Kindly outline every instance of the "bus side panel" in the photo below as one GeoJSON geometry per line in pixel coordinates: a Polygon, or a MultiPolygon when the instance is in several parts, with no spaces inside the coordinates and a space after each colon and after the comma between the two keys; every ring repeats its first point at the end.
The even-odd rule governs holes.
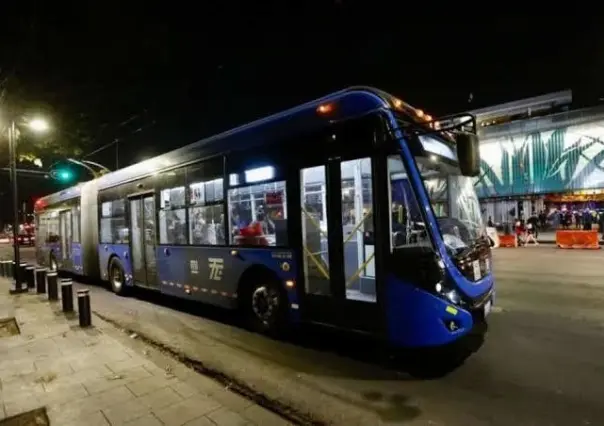
{"type": "Polygon", "coordinates": [[[98,222],[98,193],[96,181],[85,182],[82,188],[80,203],[80,240],[81,238],[80,256],[81,274],[96,279],[100,278],[99,257],[97,253],[98,247],[98,222]]]}
{"type": "Polygon", "coordinates": [[[72,242],[71,245],[71,273],[82,275],[83,274],[82,257],[82,243],[72,242]]]}
{"type": "Polygon", "coordinates": [[[106,281],[109,280],[108,269],[109,263],[112,258],[117,257],[123,267],[125,276],[125,284],[129,286],[133,285],[132,274],[132,270],[130,248],[128,244],[98,244],[98,260],[99,262],[101,279],[106,281]]]}
{"type": "Polygon", "coordinates": [[[37,242],[36,258],[39,265],[46,267],[50,267],[50,255],[53,249],[54,244],[49,244],[44,242],[40,242],[38,246],[37,242]]]}
{"type": "MultiPolygon", "coordinates": [[[[240,280],[245,271],[253,265],[262,265],[273,272],[285,289],[285,281],[294,281],[296,276],[296,267],[291,250],[218,247],[203,247],[159,246],[156,251],[158,271],[161,292],[175,296],[188,298],[233,309],[237,306],[237,293],[240,280]]],[[[288,299],[291,304],[298,304],[295,287],[287,288],[288,299]]]]}
{"type": "Polygon", "coordinates": [[[470,313],[458,307],[452,308],[450,304],[441,298],[420,289],[389,274],[386,280],[386,297],[385,304],[388,327],[388,334],[389,342],[396,346],[405,347],[420,347],[444,345],[453,342],[469,332],[473,326],[473,320],[470,313]],[[447,328],[446,322],[454,320],[459,328],[455,331],[451,331],[447,328]]]}

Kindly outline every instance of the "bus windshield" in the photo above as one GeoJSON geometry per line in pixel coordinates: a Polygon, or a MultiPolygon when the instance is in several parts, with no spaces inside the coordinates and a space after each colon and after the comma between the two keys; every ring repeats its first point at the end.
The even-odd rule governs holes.
{"type": "Polygon", "coordinates": [[[485,232],[478,198],[474,188],[474,178],[463,176],[456,165],[452,162],[436,155],[415,157],[416,163],[421,174],[424,185],[431,202],[444,241],[448,249],[453,253],[458,253],[473,245],[485,232]]]}

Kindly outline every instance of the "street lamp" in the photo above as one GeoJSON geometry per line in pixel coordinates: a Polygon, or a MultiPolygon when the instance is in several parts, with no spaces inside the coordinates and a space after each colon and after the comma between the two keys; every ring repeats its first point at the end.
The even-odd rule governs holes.
{"type": "MultiPolygon", "coordinates": [[[[14,261],[15,292],[19,292],[23,291],[22,284],[22,278],[20,275],[20,256],[18,236],[19,224],[19,218],[18,209],[19,201],[17,179],[17,145],[19,133],[15,120],[11,120],[8,129],[8,136],[10,164],[10,177],[12,186],[13,200],[13,239],[14,261]]],[[[35,118],[25,123],[29,129],[37,133],[43,133],[49,130],[49,125],[43,118],[35,118]]]]}
{"type": "Polygon", "coordinates": [[[43,133],[48,131],[49,129],[49,125],[47,121],[41,118],[34,118],[28,122],[28,127],[32,130],[39,133],[43,133]]]}

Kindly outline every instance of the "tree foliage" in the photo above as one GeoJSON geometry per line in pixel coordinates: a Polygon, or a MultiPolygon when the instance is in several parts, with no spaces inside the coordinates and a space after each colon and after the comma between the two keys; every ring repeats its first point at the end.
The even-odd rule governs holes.
{"type": "Polygon", "coordinates": [[[17,74],[0,73],[0,89],[0,164],[4,165],[8,163],[9,158],[7,138],[7,131],[10,118],[14,120],[17,125],[18,140],[17,145],[17,152],[19,167],[40,167],[40,161],[44,167],[59,159],[67,157],[81,157],[92,146],[94,127],[87,116],[70,111],[66,108],[65,104],[46,92],[43,87],[36,87],[35,82],[29,79],[21,80],[17,74]],[[26,124],[28,120],[37,117],[42,117],[50,122],[50,131],[44,134],[36,134],[29,130],[26,124]],[[47,99],[41,103],[40,98],[47,99]],[[60,104],[64,108],[57,108],[60,104]]]}
{"type": "MultiPolygon", "coordinates": [[[[17,142],[17,156],[19,167],[23,167],[27,168],[31,167],[44,168],[53,162],[66,157],[81,157],[92,145],[92,139],[84,134],[68,134],[65,132],[59,132],[46,135],[31,135],[21,130],[17,142]]],[[[7,135],[6,130],[2,134],[2,140],[0,152],[0,164],[7,164],[9,160],[8,150],[7,135]]]]}

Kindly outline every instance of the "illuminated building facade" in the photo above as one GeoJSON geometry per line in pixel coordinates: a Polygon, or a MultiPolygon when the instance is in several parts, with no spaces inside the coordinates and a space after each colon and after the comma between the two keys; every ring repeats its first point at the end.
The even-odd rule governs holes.
{"type": "Polygon", "coordinates": [[[526,217],[534,210],[538,212],[544,209],[558,208],[581,209],[586,207],[595,208],[604,208],[604,106],[599,106],[575,110],[570,109],[572,95],[570,90],[474,111],[481,128],[481,173],[476,185],[485,218],[491,217],[495,222],[505,222],[513,215],[526,217]]]}

